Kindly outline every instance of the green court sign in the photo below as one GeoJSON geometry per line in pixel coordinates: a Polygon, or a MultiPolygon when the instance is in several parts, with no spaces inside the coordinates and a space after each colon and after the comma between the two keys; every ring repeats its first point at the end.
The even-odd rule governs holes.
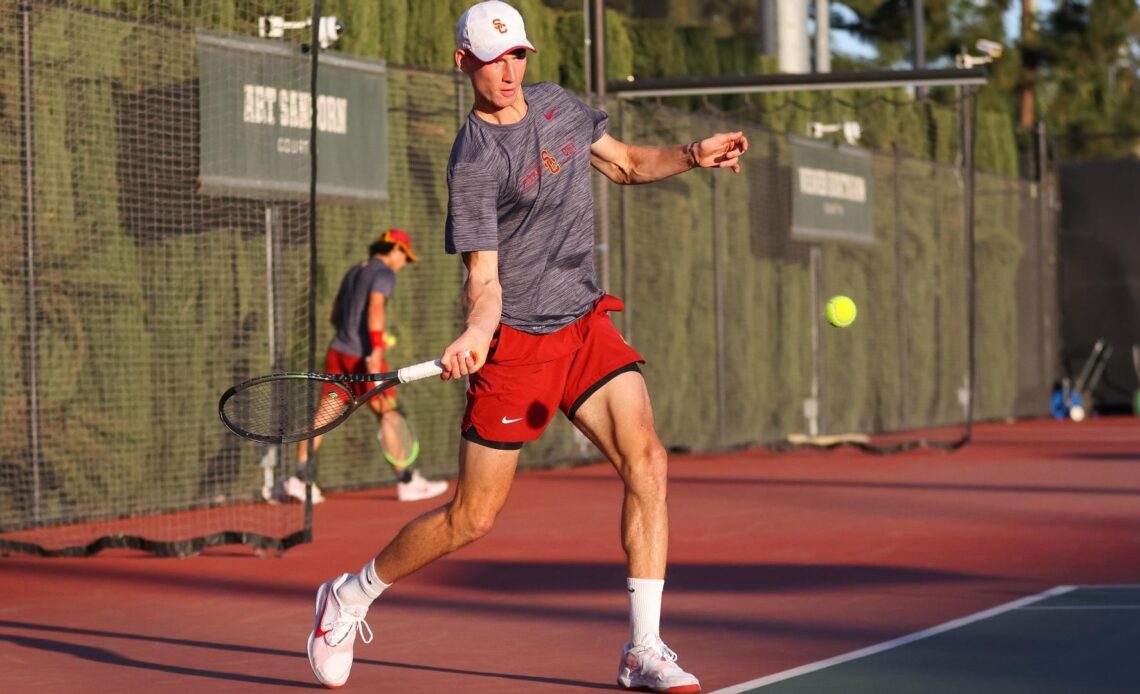
{"type": "MultiPolygon", "coordinates": [[[[200,155],[199,184],[204,194],[260,198],[298,197],[309,194],[312,110],[310,83],[311,60],[293,43],[197,32],[199,90],[200,155]]],[[[388,200],[386,67],[383,63],[322,53],[319,59],[317,109],[318,196],[378,202],[388,200]]]]}
{"type": "Polygon", "coordinates": [[[792,159],[792,239],[799,241],[840,240],[871,243],[874,239],[873,223],[871,154],[867,150],[826,141],[791,136],[790,140],[792,159]]]}

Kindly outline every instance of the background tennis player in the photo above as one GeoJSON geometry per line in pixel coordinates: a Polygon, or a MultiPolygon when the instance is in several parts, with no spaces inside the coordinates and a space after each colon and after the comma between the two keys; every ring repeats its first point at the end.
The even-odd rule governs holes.
{"type": "MultiPolygon", "coordinates": [[[[385,341],[386,308],[395,288],[396,276],[406,265],[418,260],[407,231],[393,228],[386,231],[370,245],[368,258],[350,268],[343,277],[333,308],[331,320],[336,332],[327,350],[325,372],[332,374],[377,373],[390,370],[384,357],[385,341]]],[[[402,501],[418,501],[443,494],[448,489],[448,482],[426,480],[412,464],[401,468],[393,464],[397,477],[397,498],[402,501]]],[[[381,440],[396,441],[399,416],[395,411],[396,391],[391,389],[368,401],[368,405],[376,415],[381,440]]],[[[297,450],[297,475],[284,481],[283,490],[286,495],[304,501],[306,487],[302,481],[308,465],[308,442],[301,441],[297,450]]],[[[323,496],[315,482],[312,487],[312,503],[323,502],[323,496]]],[[[352,384],[357,396],[361,395],[374,384],[352,384]]],[[[323,437],[317,436],[312,443],[314,454],[320,446],[323,437]]]]}

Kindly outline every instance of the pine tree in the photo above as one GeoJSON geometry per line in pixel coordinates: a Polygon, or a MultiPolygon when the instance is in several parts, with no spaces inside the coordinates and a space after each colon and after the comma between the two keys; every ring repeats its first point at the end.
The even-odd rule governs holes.
{"type": "Polygon", "coordinates": [[[1050,16],[1040,36],[1041,75],[1037,95],[1049,130],[1060,147],[1059,154],[1067,160],[1110,159],[1140,155],[1140,81],[1138,77],[1140,22],[1140,10],[1134,0],[1063,0],[1050,16]]]}

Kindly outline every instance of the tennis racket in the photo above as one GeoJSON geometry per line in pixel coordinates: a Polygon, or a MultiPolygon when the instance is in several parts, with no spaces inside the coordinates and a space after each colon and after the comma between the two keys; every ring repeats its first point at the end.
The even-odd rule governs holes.
{"type": "Polygon", "coordinates": [[[219,415],[226,427],[241,438],[269,444],[281,444],[301,441],[325,434],[344,422],[355,410],[375,396],[396,385],[442,374],[441,363],[435,360],[409,366],[395,371],[373,374],[346,374],[280,373],[258,377],[229,388],[222,396],[219,403],[219,415]],[[351,384],[377,383],[360,397],[355,394],[351,384]]]}
{"type": "Polygon", "coordinates": [[[420,450],[420,442],[413,427],[401,409],[397,408],[384,414],[378,435],[386,462],[398,469],[403,469],[413,464],[418,457],[420,450]]]}

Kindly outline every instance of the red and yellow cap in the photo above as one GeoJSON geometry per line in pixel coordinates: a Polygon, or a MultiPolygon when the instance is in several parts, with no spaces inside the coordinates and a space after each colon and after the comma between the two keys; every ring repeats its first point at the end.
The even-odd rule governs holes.
{"type": "Polygon", "coordinates": [[[412,242],[408,233],[402,229],[394,228],[390,228],[381,236],[379,240],[386,243],[394,244],[402,249],[407,257],[408,262],[415,262],[419,259],[412,247],[412,242]]]}

